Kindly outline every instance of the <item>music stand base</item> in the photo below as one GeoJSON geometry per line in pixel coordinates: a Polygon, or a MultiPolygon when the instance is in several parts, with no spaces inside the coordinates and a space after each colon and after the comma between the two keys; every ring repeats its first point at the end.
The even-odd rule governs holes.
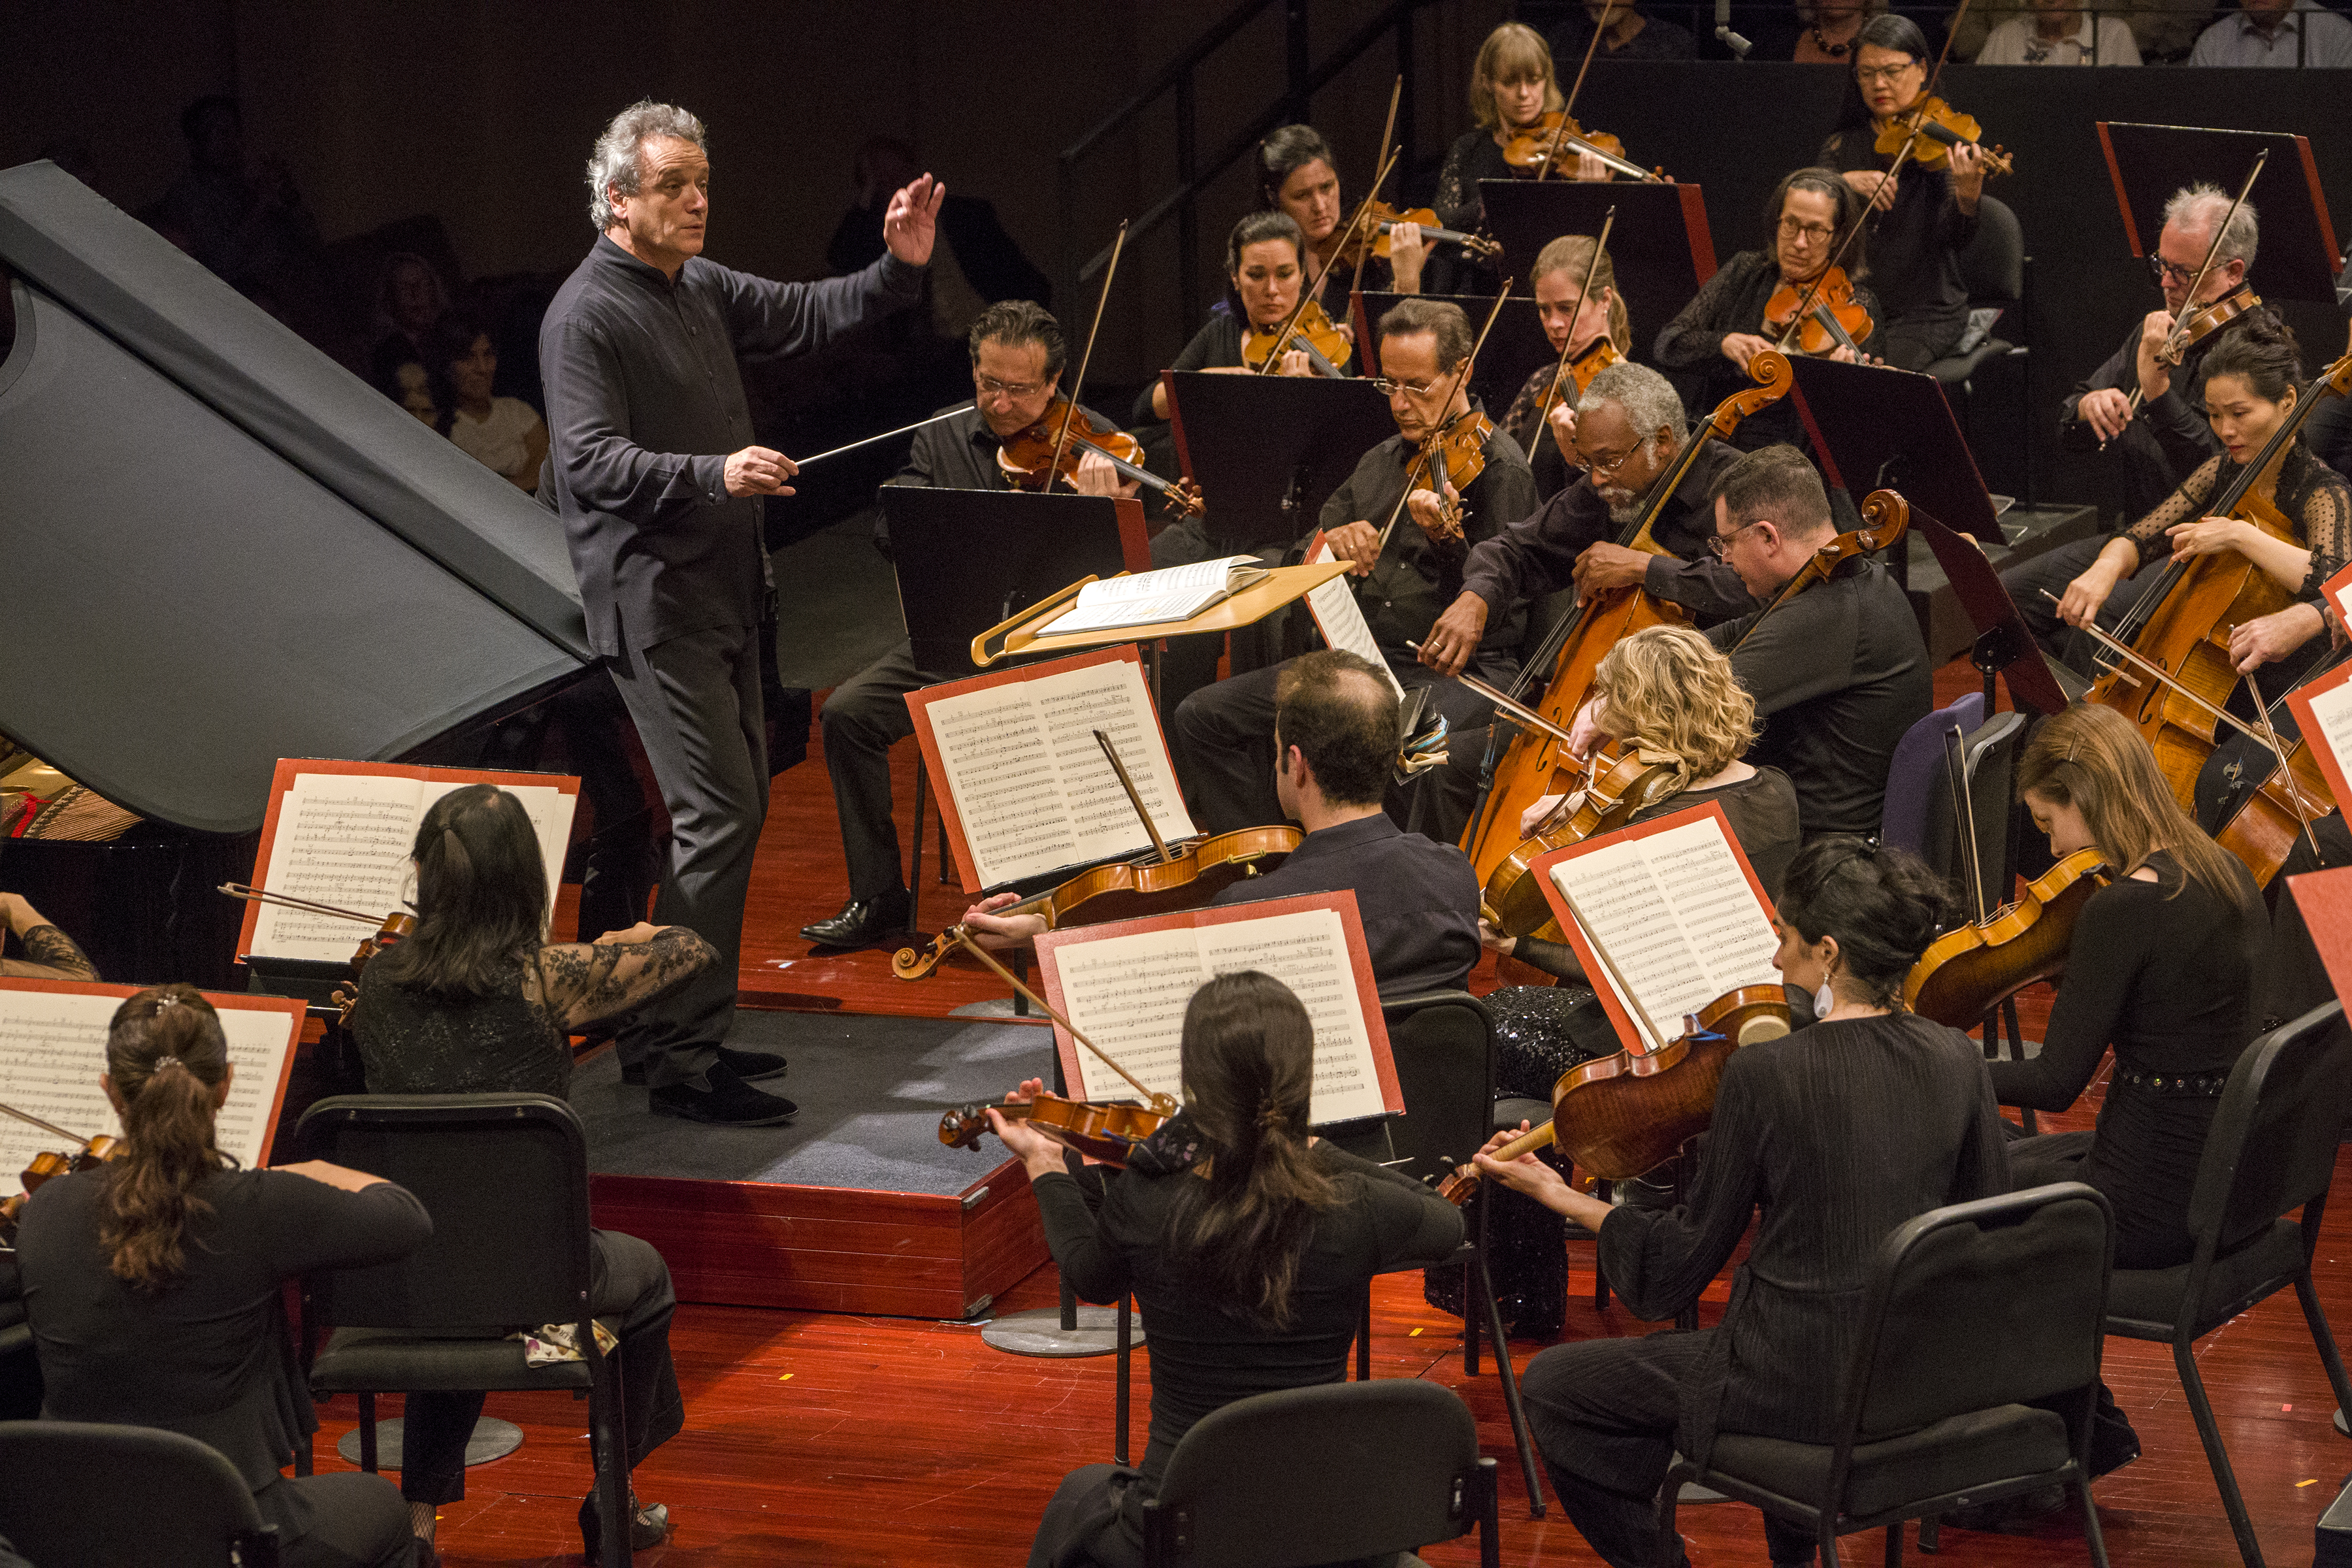
{"type": "MultiPolygon", "coordinates": [[[[486,1416],[478,1418],[466,1444],[464,1464],[469,1468],[506,1456],[522,1446],[523,1434],[518,1425],[486,1416]]],[[[395,1415],[376,1422],[378,1469],[397,1471],[403,1468],[404,1419],[395,1415]]],[[[361,1431],[355,1427],[337,1442],[337,1452],[345,1461],[355,1466],[361,1462],[361,1431]]]]}
{"type": "MultiPolygon", "coordinates": [[[[1042,1309],[999,1316],[982,1329],[982,1341],[996,1350],[1018,1355],[1055,1358],[1070,1358],[1114,1353],[1117,1348],[1117,1312],[1113,1307],[1081,1305],[1076,1309],[1076,1329],[1064,1330],[1060,1309],[1042,1309]]],[[[1130,1327],[1130,1345],[1141,1345],[1145,1337],[1139,1322],[1130,1327]]]]}

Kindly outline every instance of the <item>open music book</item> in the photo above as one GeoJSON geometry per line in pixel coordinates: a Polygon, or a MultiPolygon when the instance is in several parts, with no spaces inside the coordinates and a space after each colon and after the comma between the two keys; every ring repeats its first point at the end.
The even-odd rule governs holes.
{"type": "Polygon", "coordinates": [[[1134,646],[1126,645],[941,684],[906,696],[928,772],[938,795],[964,888],[968,892],[1150,849],[1152,842],[1092,732],[1099,729],[1108,737],[1165,842],[1194,836],[1134,646]]]}
{"type": "Polygon", "coordinates": [[[1770,905],[1718,805],[1710,802],[1538,857],[1531,867],[1626,1048],[1643,1054],[1681,1037],[1685,1016],[1739,986],[1780,984],[1772,959],[1778,944],[1770,905]]]}
{"type": "MultiPolygon", "coordinates": [[[[281,759],[277,767],[252,884],[270,892],[366,914],[379,921],[410,896],[409,858],[422,817],[440,797],[469,784],[493,784],[518,797],[538,835],[548,878],[550,910],[553,908],[577,801],[579,780],[572,776],[311,759],[281,759]]],[[[369,930],[354,921],[274,905],[249,903],[238,945],[239,956],[345,964],[369,930]]]]}
{"type": "MultiPolygon", "coordinates": [[[[2352,800],[2352,662],[2333,668],[2287,694],[2286,702],[2296,719],[2304,740],[2339,803],[2352,800]]],[[[2329,806],[2327,802],[2310,802],[2314,813],[2324,815],[2329,806]]]]}
{"type": "Polygon", "coordinates": [[[1072,607],[1036,630],[1041,637],[1182,621],[1270,574],[1254,555],[1239,555],[1100,580],[1083,585],[1072,607]]]}
{"type": "MultiPolygon", "coordinates": [[[[0,1100],[82,1137],[121,1134],[118,1120],[102,1089],[109,1022],[122,1001],[140,988],[130,985],[0,978],[0,1100]]],[[[300,1000],[255,995],[205,993],[219,1015],[235,1071],[228,1098],[215,1120],[218,1147],[248,1169],[263,1163],[271,1145],[305,1009],[300,1000]]],[[[67,1152],[58,1138],[16,1118],[0,1115],[0,1197],[22,1192],[20,1173],[34,1155],[46,1151],[67,1152]]]]}
{"type": "MultiPolygon", "coordinates": [[[[1193,992],[1217,973],[1260,970],[1284,982],[1299,997],[1314,1023],[1316,1047],[1310,1119],[1319,1126],[1404,1110],[1353,892],[1343,890],[1055,931],[1036,938],[1045,994],[1053,1006],[1153,1090],[1181,1097],[1180,1065],[1182,1018],[1193,992]]],[[[1074,1098],[1112,1100],[1138,1098],[1126,1079],[1055,1026],[1064,1074],[1074,1098]]]]}
{"type": "MultiPolygon", "coordinates": [[[[1358,654],[1381,670],[1402,701],[1407,694],[1381,652],[1356,598],[1351,578],[1344,575],[1331,580],[1308,592],[1305,601],[1328,647],[1358,654]]],[[[1337,560],[1319,529],[1309,542],[1304,560],[1311,564],[1337,560]]]]}

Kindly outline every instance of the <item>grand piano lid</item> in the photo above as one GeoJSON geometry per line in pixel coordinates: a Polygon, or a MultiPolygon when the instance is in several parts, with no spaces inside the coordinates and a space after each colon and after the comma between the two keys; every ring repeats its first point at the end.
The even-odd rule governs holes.
{"type": "Polygon", "coordinates": [[[593,663],[571,567],[556,521],[527,497],[340,368],[160,237],[45,162],[0,172],[0,266],[16,274],[16,341],[0,374],[0,729],[105,796],[145,816],[199,830],[239,833],[258,827],[280,756],[397,760],[443,734],[576,678],[593,663]]]}

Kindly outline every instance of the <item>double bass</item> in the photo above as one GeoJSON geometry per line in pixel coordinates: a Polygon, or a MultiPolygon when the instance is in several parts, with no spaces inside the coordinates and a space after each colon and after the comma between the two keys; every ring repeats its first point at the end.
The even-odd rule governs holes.
{"type": "MultiPolygon", "coordinates": [[[[1562,791],[1574,766],[1563,739],[1588,697],[1598,660],[1622,637],[1649,626],[1686,622],[1681,607],[1656,599],[1636,586],[1610,591],[1573,607],[1551,628],[1511,690],[1513,698],[1522,697],[1538,673],[1549,682],[1536,709],[1546,727],[1523,726],[1495,765],[1462,842],[1483,888],[1519,841],[1518,826],[1527,808],[1542,796],[1562,791]]],[[[1653,537],[1654,526],[1708,437],[1728,438],[1745,419],[1784,396],[1793,384],[1793,372],[1785,355],[1760,352],[1750,360],[1749,374],[1760,384],[1727,397],[1689,437],[1675,463],[1654,482],[1641,516],[1622,532],[1617,542],[1633,550],[1664,554],[1653,537]]]]}

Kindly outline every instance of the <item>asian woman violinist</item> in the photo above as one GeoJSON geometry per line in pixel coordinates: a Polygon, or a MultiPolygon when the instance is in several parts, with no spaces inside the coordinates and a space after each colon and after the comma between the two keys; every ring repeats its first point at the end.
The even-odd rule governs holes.
{"type": "Polygon", "coordinates": [[[1574,447],[1577,401],[1598,370],[1628,358],[1632,346],[1630,317],[1616,285],[1613,261],[1604,250],[1595,257],[1596,240],[1590,236],[1564,236],[1549,242],[1538,254],[1528,281],[1551,353],[1533,369],[1499,422],[1527,453],[1540,497],[1548,500],[1582,469],[1583,460],[1574,447]]]}
{"type": "MultiPolygon", "coordinates": [[[[1109,1302],[1132,1290],[1153,1352],[1150,1440],[1138,1470],[1095,1464],[1069,1473],[1048,1505],[1028,1559],[1031,1568],[1135,1568],[1142,1563],[1141,1510],[1184,1433],[1215,1409],[1255,1394],[1340,1381],[1370,1280],[1376,1273],[1451,1257],[1465,1235],[1459,1210],[1417,1183],[1339,1151],[1308,1133],[1314,1033],[1305,1008],[1281,982],[1254,971],[1214,978],[1191,997],[1180,1045],[1185,1106],[1108,1177],[1096,1208],[1066,1167],[1063,1147],[1028,1125],[991,1112],[992,1127],[1028,1169],[1055,1260],[1083,1300],[1109,1302]]],[[[1022,1100],[1040,1089],[1034,1080],[1008,1099],[1022,1100]]]]}

